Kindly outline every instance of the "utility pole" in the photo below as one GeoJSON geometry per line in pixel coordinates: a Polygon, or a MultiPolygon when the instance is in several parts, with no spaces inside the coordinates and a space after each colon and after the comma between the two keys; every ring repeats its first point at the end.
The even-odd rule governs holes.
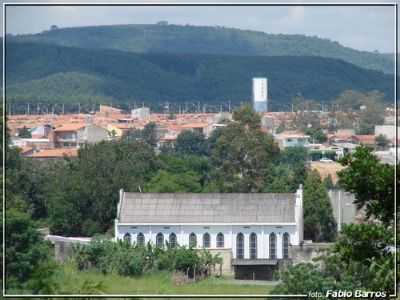
{"type": "Polygon", "coordinates": [[[62,114],[64,114],[65,110],[64,103],[62,105],[62,114]]]}

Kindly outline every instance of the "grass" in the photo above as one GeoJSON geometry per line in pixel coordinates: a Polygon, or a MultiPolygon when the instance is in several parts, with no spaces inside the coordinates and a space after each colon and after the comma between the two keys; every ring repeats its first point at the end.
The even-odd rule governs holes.
{"type": "Polygon", "coordinates": [[[194,294],[198,295],[205,294],[244,294],[266,294],[270,293],[273,287],[268,285],[242,284],[233,284],[231,279],[211,277],[197,282],[189,283],[179,286],[174,285],[171,279],[171,273],[165,272],[159,272],[145,275],[138,277],[125,277],[114,274],[103,275],[102,273],[95,271],[79,271],[71,265],[65,265],[60,280],[63,294],[124,294],[128,295],[153,294],[160,294],[164,295],[173,294],[194,294]]]}

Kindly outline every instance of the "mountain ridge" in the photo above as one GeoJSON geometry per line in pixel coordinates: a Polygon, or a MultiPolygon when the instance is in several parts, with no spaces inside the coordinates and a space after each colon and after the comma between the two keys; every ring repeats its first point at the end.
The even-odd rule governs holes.
{"type": "Polygon", "coordinates": [[[210,104],[215,104],[227,101],[238,104],[251,98],[251,78],[259,76],[267,77],[269,81],[269,94],[272,107],[278,108],[290,104],[293,97],[300,94],[307,98],[325,102],[331,101],[346,89],[365,91],[378,90],[385,93],[387,101],[393,101],[393,76],[381,72],[363,69],[338,59],[309,56],[249,56],[178,54],[139,54],[107,49],[94,50],[37,43],[6,43],[7,100],[16,103],[30,102],[65,103],[99,103],[110,102],[123,104],[135,102],[156,106],[166,101],[180,103],[187,101],[199,101],[210,104]]]}
{"type": "Polygon", "coordinates": [[[108,25],[61,28],[50,30],[37,34],[10,36],[6,37],[11,41],[18,41],[47,43],[65,46],[94,49],[109,49],[120,50],[137,53],[170,53],[183,54],[187,53],[262,56],[274,56],[278,55],[293,56],[318,56],[341,59],[364,68],[381,71],[387,73],[393,73],[393,60],[389,55],[365,51],[356,50],[342,45],[335,41],[314,36],[308,36],[296,34],[272,34],[260,31],[248,30],[217,26],[170,25],[148,24],[125,24],[123,25],[108,25]]]}

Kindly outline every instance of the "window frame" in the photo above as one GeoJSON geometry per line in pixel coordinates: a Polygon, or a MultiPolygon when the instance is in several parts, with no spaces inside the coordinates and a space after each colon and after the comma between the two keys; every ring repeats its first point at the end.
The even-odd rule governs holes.
{"type": "Polygon", "coordinates": [[[244,237],[243,233],[239,232],[236,236],[236,258],[239,259],[244,259],[244,237]]]}
{"type": "Polygon", "coordinates": [[[209,233],[207,232],[206,231],[203,235],[203,248],[210,248],[211,244],[211,237],[209,233]]]}
{"type": "Polygon", "coordinates": [[[164,246],[164,237],[163,233],[159,232],[158,234],[157,232],[156,239],[156,247],[159,248],[163,248],[164,246]],[[161,238],[161,246],[160,243],[160,236],[161,238]]]}
{"type": "Polygon", "coordinates": [[[224,234],[221,232],[219,232],[216,237],[216,247],[219,248],[224,248],[224,234]]]}
{"type": "Polygon", "coordinates": [[[277,259],[277,236],[273,231],[269,236],[269,255],[270,259],[277,259]],[[273,248],[272,246],[273,244],[273,248]]]}
{"type": "Polygon", "coordinates": [[[249,249],[250,259],[257,259],[257,234],[253,232],[252,232],[249,237],[249,249]]]}
{"type": "Polygon", "coordinates": [[[136,240],[137,246],[142,247],[146,246],[145,245],[145,237],[143,233],[141,232],[140,231],[137,235],[136,240]]]}

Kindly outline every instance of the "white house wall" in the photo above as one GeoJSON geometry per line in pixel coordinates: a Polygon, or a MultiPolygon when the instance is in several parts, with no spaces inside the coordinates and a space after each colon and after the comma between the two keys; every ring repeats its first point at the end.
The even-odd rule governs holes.
{"type": "Polygon", "coordinates": [[[269,258],[269,236],[273,231],[276,235],[277,241],[276,240],[277,258],[279,259],[283,258],[283,235],[286,231],[290,236],[290,244],[295,245],[299,245],[299,234],[296,229],[296,225],[254,225],[250,226],[238,225],[164,225],[120,225],[116,223],[116,239],[122,239],[126,233],[130,233],[132,241],[136,241],[138,232],[144,235],[146,245],[149,240],[155,245],[156,241],[156,235],[161,232],[164,236],[164,241],[168,241],[170,233],[176,233],[178,244],[182,246],[189,246],[189,236],[192,232],[196,234],[197,240],[197,248],[202,248],[203,236],[206,232],[210,234],[210,249],[217,249],[216,241],[217,235],[220,231],[224,236],[224,249],[232,249],[233,258],[236,258],[236,240],[237,234],[242,233],[244,236],[244,258],[250,258],[249,247],[250,233],[257,233],[257,258],[269,258]]]}

